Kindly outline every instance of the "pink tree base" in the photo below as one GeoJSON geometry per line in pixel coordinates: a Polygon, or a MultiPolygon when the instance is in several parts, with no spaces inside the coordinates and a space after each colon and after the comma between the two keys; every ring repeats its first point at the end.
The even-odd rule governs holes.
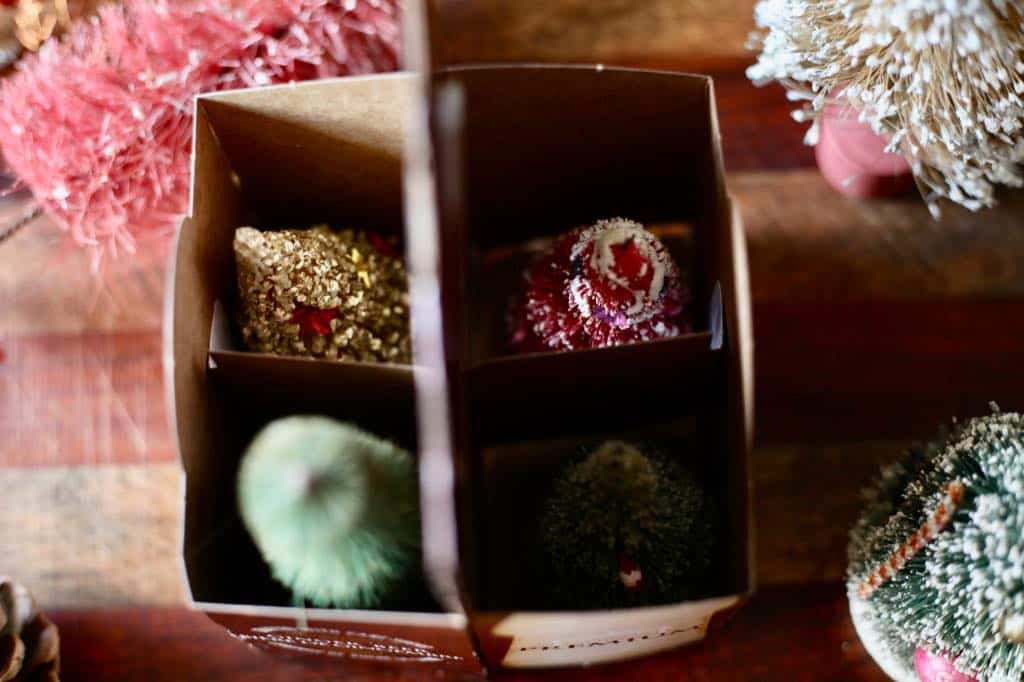
{"type": "Polygon", "coordinates": [[[915,669],[921,682],[977,682],[976,678],[959,672],[945,656],[932,654],[922,646],[915,651],[914,662],[915,669]]]}
{"type": "Polygon", "coordinates": [[[909,164],[903,156],[884,151],[888,140],[872,131],[870,125],[857,121],[857,112],[848,106],[830,105],[823,111],[819,120],[820,131],[818,144],[815,148],[817,164],[822,174],[832,187],[845,196],[861,199],[894,197],[903,194],[913,186],[913,178],[909,164]]]}

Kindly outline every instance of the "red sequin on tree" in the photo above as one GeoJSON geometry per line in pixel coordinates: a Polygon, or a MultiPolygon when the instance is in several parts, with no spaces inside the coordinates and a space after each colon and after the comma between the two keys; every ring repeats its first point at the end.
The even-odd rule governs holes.
{"type": "Polygon", "coordinates": [[[386,256],[394,258],[402,258],[401,250],[393,241],[387,239],[379,233],[372,231],[367,231],[367,238],[375,249],[380,253],[386,256]]]}
{"type": "Polygon", "coordinates": [[[510,343],[516,351],[570,350],[617,345],[677,336],[689,329],[684,314],[687,296],[679,269],[663,243],[640,224],[624,219],[612,219],[574,230],[556,240],[551,250],[532,264],[524,274],[524,294],[514,301],[509,314],[510,343]]]}
{"type": "Polygon", "coordinates": [[[618,558],[619,574],[619,581],[627,592],[636,592],[641,590],[643,586],[643,573],[640,567],[632,558],[625,554],[620,554],[618,558]]]}
{"type": "Polygon", "coordinates": [[[321,309],[310,306],[301,305],[296,307],[289,321],[292,324],[300,325],[300,334],[304,337],[315,335],[326,335],[332,331],[330,322],[338,317],[338,309],[321,309]]]}

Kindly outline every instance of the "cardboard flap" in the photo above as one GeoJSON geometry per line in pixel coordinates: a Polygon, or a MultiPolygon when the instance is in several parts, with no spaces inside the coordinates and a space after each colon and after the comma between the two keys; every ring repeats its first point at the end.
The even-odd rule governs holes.
{"type": "Polygon", "coordinates": [[[338,80],[220,93],[201,97],[198,101],[216,132],[218,143],[232,163],[235,178],[254,217],[264,226],[282,227],[294,223],[330,221],[394,233],[402,231],[402,187],[401,168],[403,115],[411,97],[411,74],[392,74],[379,76],[347,78],[341,88],[338,80]],[[288,90],[290,96],[282,96],[282,90],[288,90]]]}
{"type": "Polygon", "coordinates": [[[436,76],[436,85],[454,84],[461,89],[466,113],[462,144],[465,171],[470,175],[472,190],[464,193],[468,224],[472,226],[471,238],[486,246],[520,242],[532,237],[550,235],[603,218],[623,216],[645,223],[700,217],[714,196],[715,164],[710,123],[709,78],[702,76],[587,66],[499,65],[445,69],[436,76]]]}
{"type": "Polygon", "coordinates": [[[585,350],[572,353],[538,353],[498,358],[472,368],[467,372],[468,399],[475,410],[470,428],[476,443],[485,444],[551,436],[565,430],[567,424],[616,424],[623,430],[627,429],[631,418],[643,421],[695,413],[714,391],[723,374],[725,353],[711,349],[712,333],[702,332],[638,345],[585,350]],[[630,409],[626,412],[615,396],[630,396],[630,409]],[[589,395],[610,396],[608,400],[598,401],[581,399],[589,395]]]}
{"type": "Polygon", "coordinates": [[[567,612],[551,614],[512,614],[504,618],[496,617],[492,628],[496,636],[491,649],[485,652],[489,660],[499,660],[503,666],[519,668],[543,668],[568,665],[591,665],[640,657],[699,640],[705,636],[715,614],[734,607],[740,599],[736,595],[683,604],[622,610],[612,623],[600,612],[567,612]]]}

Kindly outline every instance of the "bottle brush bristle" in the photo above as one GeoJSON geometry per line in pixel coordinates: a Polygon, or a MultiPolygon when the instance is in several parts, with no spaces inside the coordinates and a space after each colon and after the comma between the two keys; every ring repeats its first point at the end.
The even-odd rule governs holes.
{"type": "Polygon", "coordinates": [[[664,454],[626,442],[608,441],[568,468],[559,476],[542,514],[540,539],[543,563],[540,577],[550,608],[569,609],[606,608],[665,603],[693,598],[707,588],[706,580],[713,553],[712,517],[709,500],[695,479],[664,454]]]}

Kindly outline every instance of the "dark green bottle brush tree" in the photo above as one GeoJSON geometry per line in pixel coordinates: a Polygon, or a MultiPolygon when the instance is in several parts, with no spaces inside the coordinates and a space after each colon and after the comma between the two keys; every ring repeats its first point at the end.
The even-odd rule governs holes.
{"type": "Polygon", "coordinates": [[[537,578],[549,609],[587,609],[627,607],[671,603],[705,596],[714,548],[714,514],[711,502],[696,479],[667,454],[649,446],[608,440],[565,469],[555,482],[540,521],[540,558],[537,578]]]}

